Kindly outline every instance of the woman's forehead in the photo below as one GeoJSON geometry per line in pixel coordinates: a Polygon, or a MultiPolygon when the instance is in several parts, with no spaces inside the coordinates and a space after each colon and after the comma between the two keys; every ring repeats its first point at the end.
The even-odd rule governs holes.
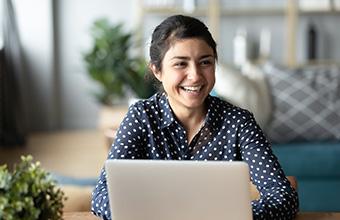
{"type": "Polygon", "coordinates": [[[206,56],[209,55],[214,56],[214,52],[212,48],[203,40],[199,38],[190,38],[186,39],[178,39],[172,42],[168,50],[165,54],[165,57],[180,56],[202,56],[203,53],[205,57],[206,56]]]}

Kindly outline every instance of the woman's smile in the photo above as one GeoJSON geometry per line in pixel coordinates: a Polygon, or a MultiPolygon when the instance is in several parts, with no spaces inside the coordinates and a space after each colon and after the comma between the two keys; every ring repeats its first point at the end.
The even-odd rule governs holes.
{"type": "Polygon", "coordinates": [[[187,92],[192,93],[199,93],[201,90],[203,86],[181,86],[179,87],[187,92]]]}

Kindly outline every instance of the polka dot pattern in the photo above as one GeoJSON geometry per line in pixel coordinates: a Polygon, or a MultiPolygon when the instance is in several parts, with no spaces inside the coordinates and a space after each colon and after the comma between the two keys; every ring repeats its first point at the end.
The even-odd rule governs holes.
{"type": "MultiPolygon", "coordinates": [[[[252,202],[254,219],[292,219],[298,211],[298,197],[296,191],[292,188],[275,156],[272,152],[271,147],[260,128],[257,124],[252,114],[245,110],[234,106],[213,96],[208,96],[206,102],[208,110],[204,125],[189,144],[188,143],[185,130],[176,119],[173,114],[165,94],[158,93],[147,100],[137,102],[130,107],[118,130],[116,138],[108,155],[108,159],[151,159],[174,160],[209,160],[244,161],[248,163],[250,170],[251,181],[255,184],[260,192],[261,198],[252,202]]],[[[110,215],[109,202],[107,190],[105,169],[103,168],[97,184],[92,195],[92,212],[104,219],[111,219],[110,215]]]]}

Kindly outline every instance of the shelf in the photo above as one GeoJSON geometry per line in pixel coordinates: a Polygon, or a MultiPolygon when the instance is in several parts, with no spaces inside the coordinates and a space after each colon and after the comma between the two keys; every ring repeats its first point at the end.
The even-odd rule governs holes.
{"type": "MultiPolygon", "coordinates": [[[[223,9],[223,7],[220,11],[220,16],[261,16],[280,15],[284,15],[286,12],[284,7],[277,7],[269,8],[271,7],[265,8],[237,8],[231,9],[233,8],[223,9]]],[[[193,16],[207,16],[207,8],[201,7],[196,8],[193,12],[186,11],[180,7],[154,7],[150,6],[146,7],[144,5],[144,14],[166,15],[181,14],[185,14],[193,16]]],[[[296,12],[300,15],[340,15],[340,10],[333,9],[327,10],[328,9],[322,10],[319,9],[307,10],[300,9],[296,12]]]]}
{"type": "MultiPolygon", "coordinates": [[[[253,16],[253,15],[257,16],[278,15],[283,15],[285,12],[284,8],[278,8],[248,9],[239,8],[235,9],[221,9],[221,14],[219,15],[226,16],[253,16]]],[[[182,14],[188,14],[194,16],[203,16],[207,15],[207,9],[202,7],[196,9],[192,12],[188,12],[179,7],[178,8],[172,7],[145,7],[144,9],[144,13],[147,14],[165,15],[182,14]]]]}
{"type": "Polygon", "coordinates": [[[192,12],[188,12],[183,9],[179,7],[178,8],[174,7],[144,7],[144,13],[146,14],[163,15],[167,16],[177,14],[185,14],[193,16],[205,16],[207,15],[207,11],[205,8],[201,7],[202,8],[197,8],[192,12]]]}
{"type": "Polygon", "coordinates": [[[243,9],[239,8],[237,9],[222,9],[221,11],[221,15],[224,16],[259,16],[278,15],[284,15],[285,11],[284,8],[267,8],[259,9],[261,8],[255,9],[243,9]]]}
{"type": "Polygon", "coordinates": [[[301,8],[298,12],[299,15],[340,15],[340,10],[301,10],[301,8]]]}
{"type": "MultiPolygon", "coordinates": [[[[223,17],[229,18],[234,16],[237,20],[240,17],[249,17],[250,22],[253,16],[257,16],[261,18],[261,16],[280,16],[284,19],[285,37],[284,35],[286,45],[283,51],[283,63],[290,67],[294,67],[304,65],[310,65],[310,63],[298,63],[297,58],[297,41],[299,17],[319,15],[323,16],[326,15],[336,16],[340,15],[339,5],[335,5],[335,2],[331,3],[329,8],[321,8],[319,7],[311,8],[311,4],[303,7],[299,4],[299,0],[285,0],[278,4],[277,3],[269,4],[258,4],[253,7],[248,7],[244,5],[230,4],[229,5],[223,4],[223,0],[209,0],[203,1],[207,4],[198,4],[193,12],[186,11],[182,7],[181,1],[174,0],[172,4],[179,3],[175,6],[167,5],[153,6],[155,5],[143,5],[143,1],[141,1],[140,9],[141,11],[141,17],[140,22],[142,22],[144,16],[148,15],[167,16],[178,14],[183,14],[196,17],[207,17],[209,29],[217,42],[221,36],[220,37],[221,21],[223,17]]],[[[316,63],[325,63],[325,61],[318,62],[316,63]]],[[[333,62],[326,61],[326,63],[335,63],[333,62]]],[[[142,29],[142,25],[139,25],[140,29],[142,29]]],[[[249,3],[254,2],[249,0],[249,3]]]]}

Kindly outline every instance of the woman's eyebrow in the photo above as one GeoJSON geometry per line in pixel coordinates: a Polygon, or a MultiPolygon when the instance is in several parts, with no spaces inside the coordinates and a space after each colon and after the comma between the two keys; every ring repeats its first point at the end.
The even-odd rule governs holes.
{"type": "MultiPolygon", "coordinates": [[[[171,60],[176,59],[186,60],[190,60],[190,57],[184,56],[175,56],[171,58],[171,60]]],[[[213,55],[209,54],[205,55],[200,56],[199,60],[200,59],[208,58],[211,57],[215,57],[213,55]]]]}
{"type": "Polygon", "coordinates": [[[171,60],[176,59],[188,60],[191,58],[184,56],[175,56],[171,58],[171,60]]]}

